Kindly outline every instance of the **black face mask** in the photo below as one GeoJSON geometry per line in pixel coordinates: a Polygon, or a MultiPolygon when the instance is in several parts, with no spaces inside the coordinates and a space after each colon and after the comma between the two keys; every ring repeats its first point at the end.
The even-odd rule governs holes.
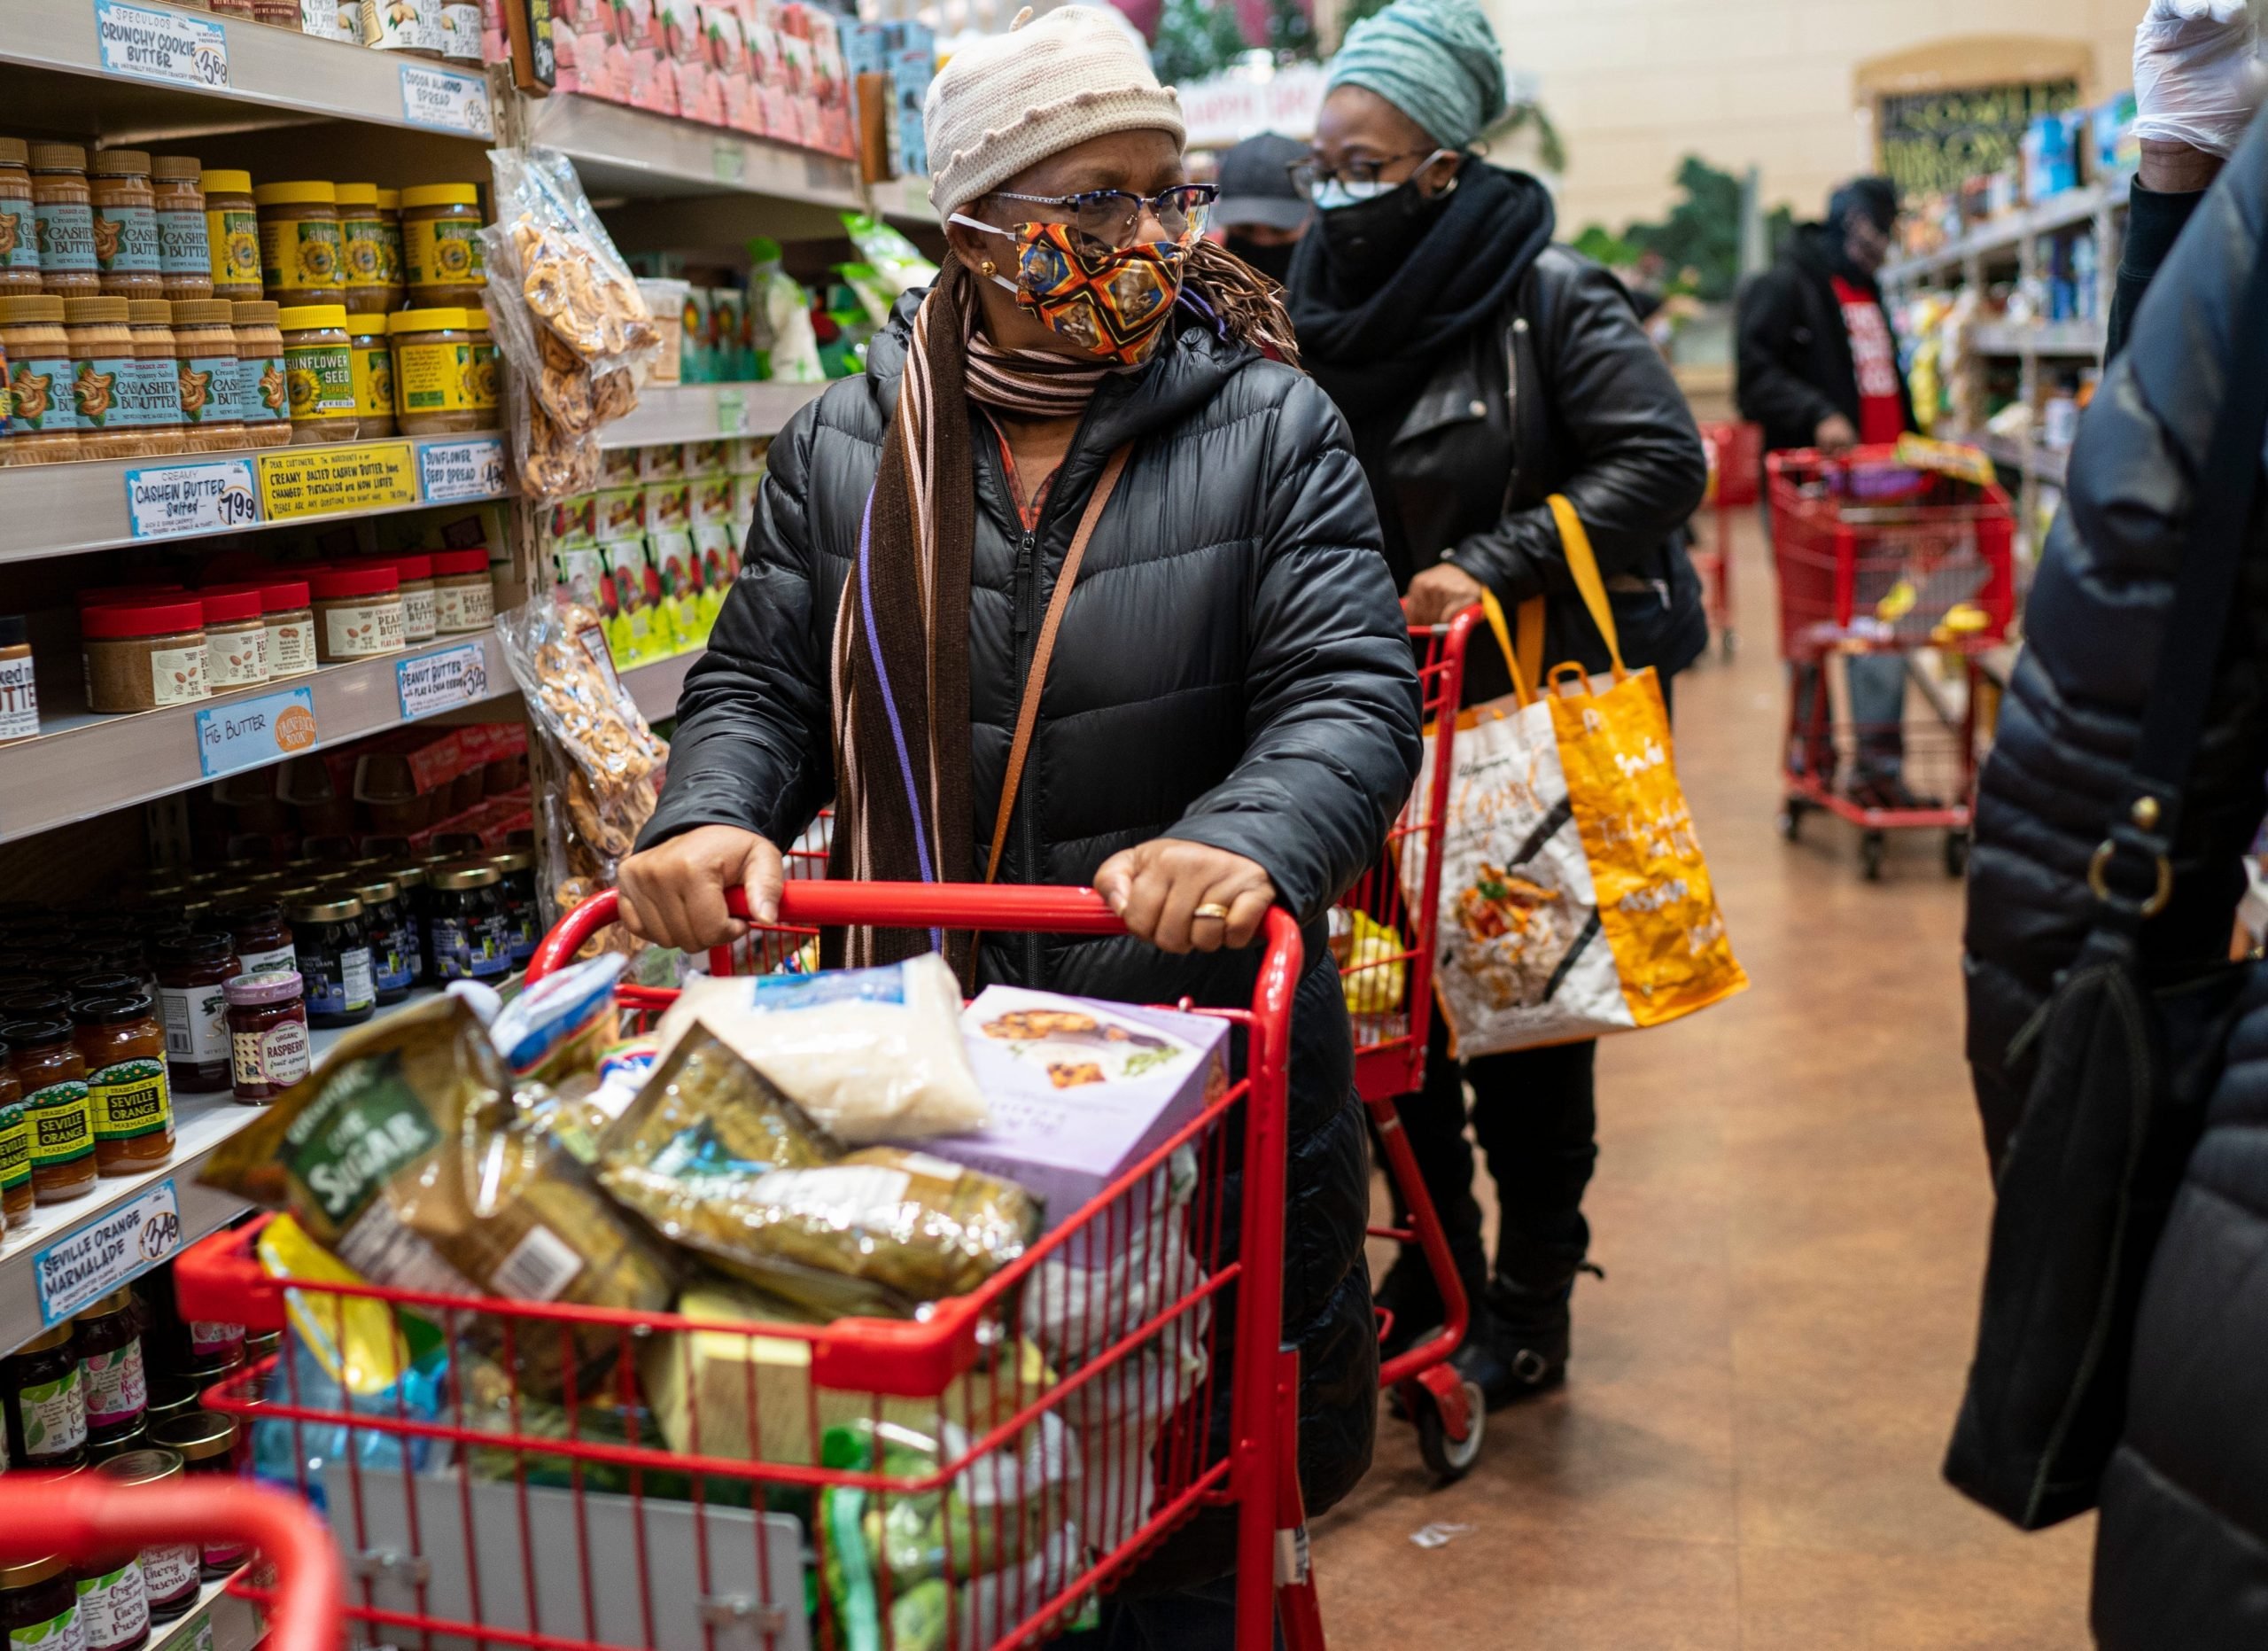
{"type": "Polygon", "coordinates": [[[1296,240],[1265,245],[1231,230],[1226,237],[1227,250],[1256,270],[1281,284],[1286,283],[1293,256],[1299,247],[1296,240]]]}
{"type": "Polygon", "coordinates": [[[1317,215],[1333,277],[1343,297],[1366,297],[1385,284],[1448,205],[1447,194],[1422,195],[1414,178],[1376,198],[1321,211],[1317,215]]]}

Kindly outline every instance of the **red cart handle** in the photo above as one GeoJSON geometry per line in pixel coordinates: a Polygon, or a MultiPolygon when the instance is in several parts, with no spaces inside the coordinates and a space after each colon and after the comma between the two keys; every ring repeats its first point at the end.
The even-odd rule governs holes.
{"type": "MultiPolygon", "coordinates": [[[[982,928],[987,931],[1041,931],[1059,933],[1107,935],[1124,932],[1122,922],[1092,889],[1048,886],[866,882],[794,879],[781,890],[780,923],[806,927],[867,924],[895,927],[982,928]]],[[[597,892],[567,913],[539,945],[525,970],[532,984],[565,964],[597,931],[617,920],[617,892],[597,892]]],[[[737,918],[748,916],[744,890],[735,887],[725,891],[727,907],[737,918]]]]}
{"type": "Polygon", "coordinates": [[[9,1474],[0,1504],[0,1561],[13,1564],[58,1554],[77,1562],[167,1544],[240,1542],[265,1554],[278,1573],[265,1644],[273,1651],[333,1651],[341,1640],[345,1595],[338,1555],[324,1525],[295,1496],[247,1483],[223,1480],[133,1486],[107,1482],[99,1476],[9,1474]]]}

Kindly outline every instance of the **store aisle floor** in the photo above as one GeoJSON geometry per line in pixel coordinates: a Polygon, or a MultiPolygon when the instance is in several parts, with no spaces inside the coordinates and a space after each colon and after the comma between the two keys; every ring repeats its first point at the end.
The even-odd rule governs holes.
{"type": "Polygon", "coordinates": [[[1430,1493],[1410,1429],[1386,1420],[1372,1475],[1315,1533],[1326,1623],[1332,1651],[2076,1651],[2084,1646],[2090,1521],[2023,1538],[1946,1488],[1938,1468],[1968,1357],[1989,1193],[1961,1054],[1960,888],[1944,875],[1936,837],[1894,838],[1884,882],[1862,883],[1850,830],[1814,820],[1794,847],[1775,835],[1777,720],[1783,714],[1770,580],[1760,533],[1744,514],[1735,590],[1744,646],[1730,667],[1713,658],[1678,681],[1678,759],[1751,991],[1684,1024],[1611,1042],[1599,1063],[1602,1159],[1588,1206],[1605,1278],[1578,1287],[1570,1383],[1563,1392],[1491,1417],[1483,1460],[1463,1485],[1430,1493]],[[1411,1533],[1430,1523],[1467,1527],[1436,1549],[1413,1546],[1411,1533]]]}

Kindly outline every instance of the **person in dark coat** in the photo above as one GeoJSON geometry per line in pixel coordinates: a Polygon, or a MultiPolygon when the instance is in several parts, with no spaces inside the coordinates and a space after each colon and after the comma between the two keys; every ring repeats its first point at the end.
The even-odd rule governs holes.
{"type": "MultiPolygon", "coordinates": [[[[1492,590],[1509,609],[1539,594],[1547,599],[1545,660],[1607,668],[1604,642],[1575,595],[1547,497],[1565,494],[1588,530],[1606,581],[1625,659],[1671,677],[1706,648],[1707,626],[1682,530],[1706,488],[1705,456],[1685,401],[1613,274],[1553,242],[1553,205],[1536,179],[1486,165],[1470,148],[1505,105],[1501,51],[1472,0],[1400,0],[1352,29],[1333,63],[1306,180],[1319,212],[1292,270],[1292,310],[1305,363],[1345,413],[1383,518],[1386,551],[1414,622],[1441,622],[1492,590]]],[[[1422,1094],[1404,1101],[1401,1116],[1449,1234],[1475,1314],[1458,1366],[1495,1406],[1557,1385],[1567,1365],[1572,1285],[1589,1250],[1581,1201],[1596,1156],[1593,1041],[1455,1063],[1438,1016],[1422,1094]],[[1497,1186],[1501,1234],[1492,1273],[1474,1197],[1464,1086],[1473,1093],[1470,1118],[1497,1186]]],[[[1401,1256],[1380,1287],[1401,1344],[1441,1321],[1441,1305],[1420,1254],[1401,1256]]],[[[1470,659],[1471,699],[1508,692],[1508,674],[1485,642],[1470,659]]]]}
{"type": "MultiPolygon", "coordinates": [[[[2254,53],[2249,18],[2215,19],[2195,0],[2155,0],[2136,44],[2143,162],[2132,191],[2106,373],[2077,435],[2065,505],[2047,538],[2026,609],[2026,636],[1978,790],[1967,921],[1968,1047],[1988,1154],[1996,1165],[2023,1123],[2025,1078],[2036,1062],[2017,1042],[2094,921],[2087,863],[2124,798],[2122,783],[2162,650],[2186,645],[2165,630],[2203,464],[2237,351],[2239,296],[2268,250],[2268,117],[2258,118],[2209,191],[2260,90],[2245,71],[2254,53]]],[[[2134,1336],[2124,1437],[2101,1482],[2091,1619],[2104,1651],[2249,1651],[2268,1643],[2268,1437],[2260,1400],[2268,1359],[2268,1002],[2256,986],[2241,1009],[2223,1073],[2149,1270],[2134,1336]]],[[[2147,962],[2170,981],[2227,957],[2246,850],[2262,820],[2268,743],[2268,515],[2256,499],[2249,543],[2219,652],[2210,708],[2184,798],[2171,903],[2141,931],[2147,962]]]]}
{"type": "MultiPolygon", "coordinates": [[[[1858,445],[1887,445],[1917,427],[1889,315],[1875,279],[1888,253],[1899,208],[1894,187],[1886,177],[1860,177],[1834,192],[1825,222],[1797,226],[1774,268],[1744,284],[1736,300],[1736,402],[1744,417],[1761,426],[1767,452],[1810,448],[1834,454],[1858,445]]],[[[1852,654],[1845,663],[1855,759],[1845,789],[1860,805],[1888,809],[1927,805],[1904,783],[1902,728],[1907,670],[1902,655],[1852,654]]],[[[1837,759],[1830,738],[1809,737],[1794,758],[1807,771],[1834,783],[1837,759]]],[[[1806,726],[1822,678],[1820,666],[1799,663],[1790,671],[1798,723],[1806,726]]]]}
{"type": "MultiPolygon", "coordinates": [[[[1113,1000],[1248,1006],[1260,956],[1247,946],[1271,903],[1297,916],[1308,945],[1293,1012],[1285,1336],[1301,1354],[1300,1464],[1309,1511],[1332,1507],[1368,1468],[1378,1406],[1376,1336],[1363,1253],[1370,1172],[1347,1012],[1326,938],[1332,902],[1379,857],[1419,765],[1418,699],[1410,651],[1362,471],[1332,401],[1292,364],[1289,324],[1260,279],[1202,238],[1207,187],[1184,185],[1179,110],[1115,19],[1076,4],[958,52],[928,94],[928,136],[951,250],[935,288],[904,297],[857,377],[797,412],[773,445],[743,569],[683,690],[665,791],[619,882],[633,930],[689,949],[731,936],[724,891],[744,884],[759,915],[777,911],[780,851],[834,800],[833,876],[982,881],[1026,671],[1076,525],[1115,454],[1129,456],[1068,597],[998,873],[1002,884],[1094,884],[1132,932],[1111,938],[984,935],[975,977],[1113,1000]]],[[[851,931],[838,951],[860,962],[929,949],[928,932],[851,931]]],[[[1234,1545],[1184,1544],[1179,1580],[1216,1579],[1234,1545]]],[[[1172,1618],[1178,1644],[1227,1643],[1189,1630],[1188,1600],[1172,1618]]],[[[967,963],[967,936],[945,935],[947,956],[967,963]]]]}

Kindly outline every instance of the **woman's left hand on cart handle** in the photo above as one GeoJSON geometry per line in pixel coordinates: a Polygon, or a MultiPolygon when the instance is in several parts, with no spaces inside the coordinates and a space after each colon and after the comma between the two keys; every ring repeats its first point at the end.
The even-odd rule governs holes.
{"type": "Polygon", "coordinates": [[[760,923],[776,922],[784,875],[781,851],[763,836],[734,826],[699,825],[622,861],[618,874],[619,918],[641,939],[694,953],[737,940],[748,931],[748,923],[731,915],[726,906],[726,891],[737,886],[746,890],[749,908],[760,923]]]}

